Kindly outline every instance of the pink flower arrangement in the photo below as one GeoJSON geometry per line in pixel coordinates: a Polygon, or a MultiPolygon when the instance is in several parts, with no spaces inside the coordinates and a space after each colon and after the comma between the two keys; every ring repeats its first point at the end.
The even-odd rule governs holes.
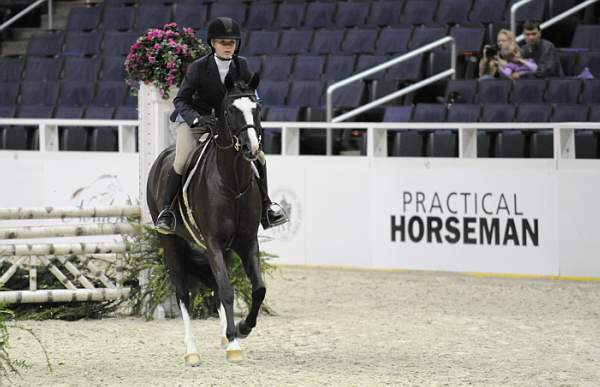
{"type": "Polygon", "coordinates": [[[186,72],[188,65],[198,58],[210,52],[207,46],[198,39],[191,28],[184,28],[181,32],[175,22],[164,25],[162,29],[151,29],[141,36],[137,40],[131,47],[125,63],[125,68],[128,75],[127,82],[132,85],[137,81],[155,85],[164,99],[169,99],[169,87],[174,86],[180,86],[186,72]]]}

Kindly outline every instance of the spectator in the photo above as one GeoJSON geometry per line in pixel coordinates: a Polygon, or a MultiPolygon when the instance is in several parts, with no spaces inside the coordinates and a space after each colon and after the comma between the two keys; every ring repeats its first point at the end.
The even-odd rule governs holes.
{"type": "Polygon", "coordinates": [[[541,30],[538,22],[530,21],[526,21],[523,25],[523,32],[526,44],[522,47],[521,51],[525,59],[533,59],[537,65],[537,70],[532,75],[538,78],[555,77],[560,77],[564,76],[558,55],[555,48],[554,44],[542,38],[541,30]]]}
{"type": "Polygon", "coordinates": [[[520,52],[513,33],[505,29],[503,29],[498,32],[496,45],[486,45],[484,48],[483,57],[481,60],[479,65],[480,71],[479,70],[480,79],[487,79],[499,77],[503,68],[507,66],[509,58],[514,58],[520,52]]]}
{"type": "Polygon", "coordinates": [[[514,80],[518,79],[522,76],[529,74],[533,74],[537,71],[538,67],[533,59],[524,59],[519,51],[507,54],[507,65],[500,69],[501,75],[514,80]]]}

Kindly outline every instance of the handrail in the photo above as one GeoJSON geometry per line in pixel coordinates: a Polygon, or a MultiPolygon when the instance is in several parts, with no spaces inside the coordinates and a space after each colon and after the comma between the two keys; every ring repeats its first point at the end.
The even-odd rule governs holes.
{"type": "MultiPolygon", "coordinates": [[[[563,20],[573,14],[599,1],[599,0],[587,0],[567,10],[540,24],[540,30],[547,28],[563,20]]],[[[534,0],[523,0],[511,6],[511,31],[516,35],[516,10],[527,3],[534,0]]],[[[516,37],[516,42],[521,42],[524,38],[523,34],[516,37]]]]}
{"type": "MultiPolygon", "coordinates": [[[[326,95],[326,113],[328,122],[339,122],[350,118],[384,103],[390,100],[411,92],[429,84],[437,81],[446,77],[456,78],[456,43],[454,38],[448,36],[433,42],[376,66],[334,83],[327,88],[326,95]],[[332,101],[332,96],[334,91],[351,83],[357,81],[395,65],[406,61],[423,53],[431,50],[447,43],[451,43],[451,68],[443,72],[430,77],[373,101],[360,107],[356,108],[337,117],[333,118],[332,101]]],[[[327,129],[327,154],[331,154],[332,148],[332,134],[331,129],[327,129]]]]}
{"type": "Polygon", "coordinates": [[[8,27],[20,19],[31,11],[36,8],[43,3],[48,2],[48,29],[53,29],[53,7],[52,0],[38,0],[33,3],[11,18],[5,22],[0,26],[0,32],[1,32],[8,27]]]}

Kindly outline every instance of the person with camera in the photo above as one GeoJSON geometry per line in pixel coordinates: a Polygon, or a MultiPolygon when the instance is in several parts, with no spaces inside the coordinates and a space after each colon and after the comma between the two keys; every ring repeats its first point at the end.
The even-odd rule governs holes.
{"type": "Polygon", "coordinates": [[[511,31],[503,29],[498,32],[496,44],[492,45],[485,45],[483,53],[483,57],[480,61],[479,68],[479,72],[480,80],[498,78],[501,74],[501,70],[508,65],[508,59],[514,57],[519,50],[519,48],[511,31]]]}
{"type": "Polygon", "coordinates": [[[539,23],[534,21],[526,21],[523,25],[523,33],[526,43],[521,49],[524,58],[533,60],[537,65],[537,70],[531,74],[537,78],[556,77],[560,77],[564,76],[561,64],[557,53],[554,44],[547,40],[541,38],[542,35],[539,23]]]}

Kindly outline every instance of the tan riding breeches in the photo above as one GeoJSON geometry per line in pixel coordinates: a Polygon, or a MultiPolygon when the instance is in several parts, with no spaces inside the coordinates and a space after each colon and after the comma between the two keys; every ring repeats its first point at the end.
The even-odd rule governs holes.
{"type": "Polygon", "coordinates": [[[185,165],[190,153],[192,152],[195,146],[195,139],[189,126],[184,122],[176,124],[177,135],[176,140],[176,150],[175,159],[173,165],[174,170],[178,174],[182,176],[185,165]]]}

